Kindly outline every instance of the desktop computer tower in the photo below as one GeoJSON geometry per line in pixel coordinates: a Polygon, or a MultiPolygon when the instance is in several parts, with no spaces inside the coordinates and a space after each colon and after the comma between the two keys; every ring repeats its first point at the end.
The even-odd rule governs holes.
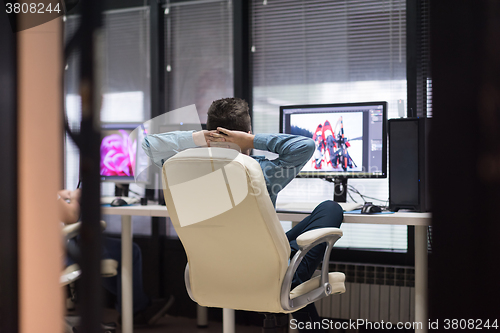
{"type": "Polygon", "coordinates": [[[399,119],[389,119],[388,124],[389,146],[389,209],[395,211],[402,209],[407,209],[419,212],[425,212],[430,211],[430,204],[428,174],[428,137],[431,120],[431,118],[403,118],[399,119]]]}

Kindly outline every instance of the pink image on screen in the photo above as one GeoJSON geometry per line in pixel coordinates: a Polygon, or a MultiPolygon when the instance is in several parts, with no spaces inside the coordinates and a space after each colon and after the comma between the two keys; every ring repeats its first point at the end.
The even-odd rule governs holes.
{"type": "Polygon", "coordinates": [[[131,141],[127,132],[123,130],[119,130],[119,134],[112,134],[105,136],[102,140],[100,150],[101,155],[100,174],[103,176],[134,176],[133,169],[135,164],[137,141],[131,142],[131,141]]]}

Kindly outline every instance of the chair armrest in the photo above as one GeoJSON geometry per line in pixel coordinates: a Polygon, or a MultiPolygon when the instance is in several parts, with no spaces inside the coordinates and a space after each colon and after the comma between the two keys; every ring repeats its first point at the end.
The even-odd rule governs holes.
{"type": "Polygon", "coordinates": [[[197,303],[192,294],[190,283],[189,270],[189,263],[187,263],[185,268],[184,277],[186,288],[188,295],[191,299],[192,300],[197,303]]]}
{"type": "Polygon", "coordinates": [[[296,242],[299,247],[303,248],[319,240],[324,237],[332,235],[338,235],[340,239],[343,235],[342,229],[336,228],[319,228],[312,230],[308,231],[300,235],[296,238],[296,242]]]}
{"type": "MultiPolygon", "coordinates": [[[[69,239],[73,238],[77,236],[80,230],[81,226],[81,222],[76,222],[76,223],[64,225],[62,228],[62,232],[63,236],[67,239],[69,239]]],[[[101,220],[100,223],[103,231],[105,230],[107,225],[105,221],[101,220]]]]}
{"type": "MultiPolygon", "coordinates": [[[[305,294],[321,286],[320,284],[321,280],[321,275],[313,277],[309,280],[299,285],[293,289],[290,293],[290,298],[293,299],[305,294]]],[[[332,287],[332,294],[345,293],[345,284],[344,286],[345,278],[345,274],[341,272],[331,272],[328,274],[329,282],[332,287]]]]}
{"type": "Polygon", "coordinates": [[[323,258],[323,262],[328,262],[332,248],[335,243],[343,234],[341,230],[337,228],[322,228],[309,231],[301,235],[296,239],[299,249],[291,260],[282,283],[280,298],[281,305],[284,310],[288,312],[295,311],[317,300],[330,295],[333,291],[332,286],[329,281],[329,269],[328,264],[323,264],[320,277],[318,282],[319,286],[301,295],[294,295],[293,300],[291,296],[291,284],[295,273],[299,265],[309,250],[313,249],[316,245],[327,242],[327,246],[323,258]]]}
{"type": "Polygon", "coordinates": [[[76,237],[81,227],[81,222],[76,222],[78,223],[69,224],[64,226],[62,229],[63,236],[67,239],[70,239],[76,237]]]}

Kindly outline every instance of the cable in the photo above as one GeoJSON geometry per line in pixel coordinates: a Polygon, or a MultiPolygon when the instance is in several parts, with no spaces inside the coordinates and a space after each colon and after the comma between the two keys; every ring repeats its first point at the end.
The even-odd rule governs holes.
{"type": "Polygon", "coordinates": [[[374,200],[380,201],[383,202],[387,202],[387,200],[383,200],[376,198],[368,196],[361,194],[358,190],[353,187],[354,186],[349,185],[350,189],[355,193],[362,197],[364,201],[364,198],[368,198],[374,200]]]}
{"type": "Polygon", "coordinates": [[[348,189],[346,189],[347,193],[353,202],[357,203],[357,202],[352,196],[348,189]]]}
{"type": "MultiPolygon", "coordinates": [[[[67,64],[71,54],[78,49],[82,33],[82,25],[81,22],[73,35],[68,41],[64,49],[64,67],[67,64]]],[[[78,133],[74,133],[70,127],[67,116],[66,103],[62,103],[64,104],[63,109],[63,114],[64,128],[79,150],[81,149],[80,134],[78,133]]],[[[63,70],[61,80],[63,86],[64,88],[64,82],[65,70],[63,70]]]]}
{"type": "Polygon", "coordinates": [[[64,106],[63,110],[64,116],[64,127],[67,133],[73,141],[79,150],[81,146],[80,141],[80,134],[78,133],[74,133],[69,126],[68,119],[67,120],[66,110],[64,106]]]}
{"type": "Polygon", "coordinates": [[[140,194],[137,192],[133,191],[129,189],[129,193],[130,192],[139,196],[140,197],[142,197],[141,194],[140,194]]]}
{"type": "MultiPolygon", "coordinates": [[[[365,198],[372,199],[370,200],[375,200],[386,203],[389,201],[387,200],[383,200],[376,198],[364,195],[359,192],[354,186],[350,185],[348,185],[348,190],[350,190],[357,194],[361,197],[364,202],[366,202],[365,198]]],[[[348,192],[349,194],[349,191],[348,192]]]]}

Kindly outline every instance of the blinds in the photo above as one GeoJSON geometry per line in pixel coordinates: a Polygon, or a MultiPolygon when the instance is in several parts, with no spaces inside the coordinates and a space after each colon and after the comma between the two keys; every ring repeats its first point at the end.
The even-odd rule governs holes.
{"type": "Polygon", "coordinates": [[[167,111],[193,104],[196,105],[202,123],[206,123],[206,115],[208,108],[213,101],[220,98],[233,96],[233,66],[232,1],[224,0],[189,1],[167,4],[164,21],[165,33],[165,50],[167,111]]]}
{"type": "MultiPolygon", "coordinates": [[[[351,0],[337,1],[315,0],[252,0],[252,7],[253,122],[253,130],[257,133],[279,132],[279,105],[388,101],[388,117],[398,117],[398,100],[406,100],[406,0],[351,0]]],[[[406,250],[407,244],[407,226],[374,227],[378,232],[364,226],[352,225],[338,246],[406,250]]],[[[280,193],[278,200],[295,201],[323,200],[332,199],[333,193],[332,185],[320,180],[296,179],[280,193]]],[[[373,203],[384,204],[388,197],[387,179],[350,179],[349,184],[355,186],[362,194],[381,199],[373,203]]],[[[354,199],[363,202],[358,196],[353,195],[354,199]]]]}
{"type": "Polygon", "coordinates": [[[254,17],[253,38],[255,49],[254,58],[255,86],[273,85],[293,84],[405,79],[405,39],[404,1],[398,0],[372,1],[326,1],[322,0],[302,1],[269,0],[264,6],[260,0],[253,2],[254,17]]]}
{"type": "Polygon", "coordinates": [[[150,66],[149,7],[137,7],[127,9],[104,12],[104,46],[105,58],[103,81],[103,89],[104,97],[101,118],[102,122],[123,122],[127,121],[140,122],[150,119],[150,66]],[[117,101],[122,101],[118,105],[117,101]]]}
{"type": "Polygon", "coordinates": [[[430,55],[430,7],[429,0],[420,0],[420,15],[418,19],[419,21],[419,35],[418,46],[417,48],[419,52],[417,56],[417,110],[422,110],[422,116],[432,117],[432,81],[430,55]]]}
{"type": "Polygon", "coordinates": [[[253,17],[252,18],[254,110],[254,129],[260,132],[276,132],[278,128],[278,106],[289,104],[335,103],[385,100],[389,102],[389,117],[398,116],[397,99],[406,100],[406,33],[405,0],[337,1],[311,0],[268,0],[265,6],[262,1],[254,0],[252,4],[253,17]]]}
{"type": "Polygon", "coordinates": [[[430,35],[430,0],[422,0],[422,8],[423,6],[422,14],[423,36],[424,34],[423,41],[424,46],[423,48],[423,52],[425,64],[425,71],[426,93],[425,97],[426,101],[425,105],[426,109],[426,117],[432,117],[432,85],[431,62],[430,35]]]}
{"type": "MultiPolygon", "coordinates": [[[[101,122],[141,122],[150,118],[150,98],[149,11],[149,7],[135,7],[130,9],[108,11],[104,13],[103,38],[103,43],[100,47],[103,51],[103,71],[101,76],[103,97],[101,113],[101,122]]],[[[78,53],[74,53],[68,60],[65,73],[65,105],[69,124],[72,129],[78,130],[81,116],[81,101],[78,90],[79,58],[78,53]]],[[[76,188],[79,177],[79,157],[78,150],[69,137],[65,139],[65,186],[69,189],[76,188]]],[[[66,17],[64,37],[66,43],[78,28],[80,17],[75,15],[66,17]]],[[[103,195],[114,195],[113,183],[103,185],[103,195]]]]}

